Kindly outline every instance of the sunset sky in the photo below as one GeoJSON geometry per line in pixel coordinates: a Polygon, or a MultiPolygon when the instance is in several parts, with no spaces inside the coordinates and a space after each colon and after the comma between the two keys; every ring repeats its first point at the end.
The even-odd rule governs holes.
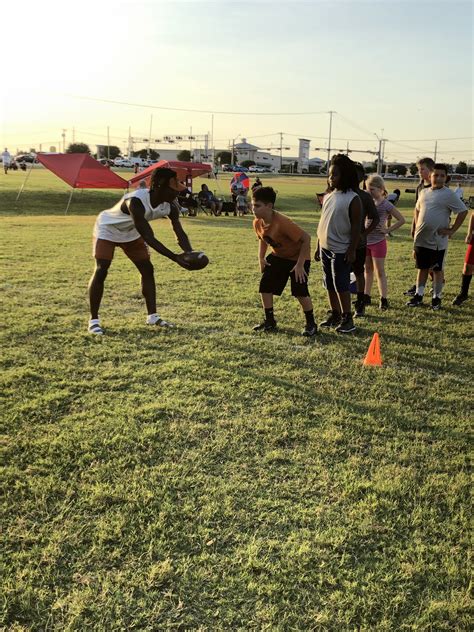
{"type": "MultiPolygon", "coordinates": [[[[311,147],[326,147],[329,122],[327,111],[334,109],[333,146],[376,149],[378,134],[387,137],[386,155],[389,160],[415,160],[420,154],[432,155],[438,138],[438,157],[445,161],[474,160],[473,141],[472,2],[361,1],[304,2],[294,1],[211,2],[86,0],[80,3],[23,0],[2,5],[3,45],[0,144],[14,153],[19,149],[59,147],[62,130],[66,129],[66,144],[72,141],[73,129],[76,141],[105,144],[108,126],[111,143],[123,147],[130,125],[133,138],[149,137],[150,119],[153,115],[152,139],[168,134],[210,133],[214,111],[214,145],[224,149],[232,138],[243,137],[262,147],[277,146],[281,130],[289,155],[297,154],[298,136],[311,138],[311,147]],[[177,111],[181,108],[207,112],[177,111]]],[[[311,156],[325,154],[321,151],[311,151],[311,156]]]]}

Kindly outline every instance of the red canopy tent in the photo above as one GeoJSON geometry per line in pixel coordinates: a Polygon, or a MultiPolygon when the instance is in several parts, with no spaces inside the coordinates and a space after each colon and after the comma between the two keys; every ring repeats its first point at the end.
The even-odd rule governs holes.
{"type": "MultiPolygon", "coordinates": [[[[87,154],[42,154],[40,153],[36,155],[37,161],[63,180],[72,187],[68,203],[65,211],[67,214],[72,197],[73,192],[75,188],[83,189],[87,188],[92,189],[128,189],[128,182],[107,168],[87,154]]],[[[27,174],[18,194],[16,199],[18,200],[31,173],[32,169],[30,169],[27,174]]]]}
{"type": "Polygon", "coordinates": [[[130,179],[128,184],[135,187],[139,186],[140,182],[144,180],[146,181],[147,187],[149,187],[151,174],[155,169],[164,167],[172,169],[176,172],[179,180],[186,181],[186,185],[192,179],[201,175],[207,174],[212,172],[212,167],[210,164],[179,161],[174,161],[160,160],[160,161],[152,165],[130,179]]]}
{"type": "Polygon", "coordinates": [[[73,188],[106,189],[124,189],[128,188],[128,182],[87,154],[44,154],[38,153],[37,158],[39,162],[66,182],[73,188]]]}

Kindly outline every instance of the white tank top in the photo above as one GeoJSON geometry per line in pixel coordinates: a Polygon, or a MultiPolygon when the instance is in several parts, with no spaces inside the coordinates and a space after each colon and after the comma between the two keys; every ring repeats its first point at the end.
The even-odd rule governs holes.
{"type": "Polygon", "coordinates": [[[350,245],[351,237],[351,225],[349,213],[349,207],[351,202],[358,194],[351,190],[344,192],[336,190],[324,196],[324,198],[320,221],[318,225],[317,234],[319,241],[321,247],[336,253],[345,253],[350,245]]]}
{"type": "Polygon", "coordinates": [[[94,228],[94,237],[120,243],[129,242],[139,238],[140,234],[135,227],[132,217],[121,210],[122,203],[126,200],[133,198],[138,198],[142,203],[145,209],[145,219],[148,221],[169,216],[170,210],[170,203],[164,202],[156,207],[151,206],[149,190],[140,188],[130,193],[126,193],[113,207],[100,213],[96,220],[94,228]]]}

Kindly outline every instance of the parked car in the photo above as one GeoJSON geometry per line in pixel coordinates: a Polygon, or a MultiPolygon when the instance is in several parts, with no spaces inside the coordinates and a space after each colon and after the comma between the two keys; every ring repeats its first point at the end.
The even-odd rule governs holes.
{"type": "Polygon", "coordinates": [[[37,163],[38,161],[36,157],[36,156],[29,154],[25,154],[23,155],[19,155],[14,158],[15,161],[19,163],[23,162],[30,163],[37,163]]]}
{"type": "Polygon", "coordinates": [[[397,174],[391,173],[385,173],[383,177],[385,178],[383,179],[398,179],[399,176],[397,174]]]}
{"type": "Polygon", "coordinates": [[[128,159],[120,158],[116,158],[114,161],[114,166],[118,167],[127,168],[131,168],[134,166],[132,162],[128,159]]]}
{"type": "Polygon", "coordinates": [[[105,166],[111,167],[115,165],[114,161],[106,158],[101,158],[97,160],[99,163],[105,166]]]}
{"type": "Polygon", "coordinates": [[[229,164],[222,164],[221,168],[223,172],[232,172],[233,170],[233,166],[229,164]]]}
{"type": "Polygon", "coordinates": [[[248,172],[249,170],[249,168],[248,167],[244,167],[239,165],[234,165],[232,171],[237,172],[248,172]]]}

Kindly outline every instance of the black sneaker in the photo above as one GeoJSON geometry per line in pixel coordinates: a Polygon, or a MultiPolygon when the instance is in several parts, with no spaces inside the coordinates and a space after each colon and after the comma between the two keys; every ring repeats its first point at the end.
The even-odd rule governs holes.
{"type": "Polygon", "coordinates": [[[441,298],[437,297],[433,297],[431,303],[431,309],[436,311],[441,309],[441,298]]]}
{"type": "Polygon", "coordinates": [[[355,316],[356,318],[360,318],[365,316],[365,302],[360,301],[356,301],[355,306],[355,316]]]}
{"type": "Polygon", "coordinates": [[[416,285],[414,285],[411,287],[406,291],[404,293],[405,296],[415,296],[416,292],[416,285]]]}
{"type": "Polygon", "coordinates": [[[328,315],[325,321],[322,322],[318,325],[321,327],[337,327],[341,322],[341,314],[338,312],[331,310],[327,312],[328,315]]]}
{"type": "Polygon", "coordinates": [[[366,294],[364,294],[364,303],[367,307],[367,305],[371,305],[371,296],[366,294]]]}
{"type": "Polygon", "coordinates": [[[317,333],[317,326],[315,322],[311,325],[307,324],[302,332],[302,336],[307,337],[312,337],[316,335],[317,333]]]}
{"type": "Polygon", "coordinates": [[[417,307],[422,306],[423,302],[423,297],[417,294],[415,294],[411,300],[406,303],[406,306],[415,307],[417,307]]]}
{"type": "Polygon", "coordinates": [[[341,333],[349,333],[354,332],[356,328],[353,321],[352,314],[343,314],[340,325],[336,328],[336,332],[341,333]]]}
{"type": "Polygon", "coordinates": [[[381,297],[379,307],[381,310],[385,311],[389,309],[389,304],[387,298],[385,298],[381,297]]]}
{"type": "Polygon", "coordinates": [[[452,305],[459,306],[468,299],[468,296],[469,295],[460,293],[460,294],[456,296],[454,300],[452,301],[452,305]]]}
{"type": "Polygon", "coordinates": [[[276,331],[277,329],[277,325],[276,321],[267,321],[267,320],[262,323],[253,327],[253,331],[262,331],[267,332],[276,331]]]}

